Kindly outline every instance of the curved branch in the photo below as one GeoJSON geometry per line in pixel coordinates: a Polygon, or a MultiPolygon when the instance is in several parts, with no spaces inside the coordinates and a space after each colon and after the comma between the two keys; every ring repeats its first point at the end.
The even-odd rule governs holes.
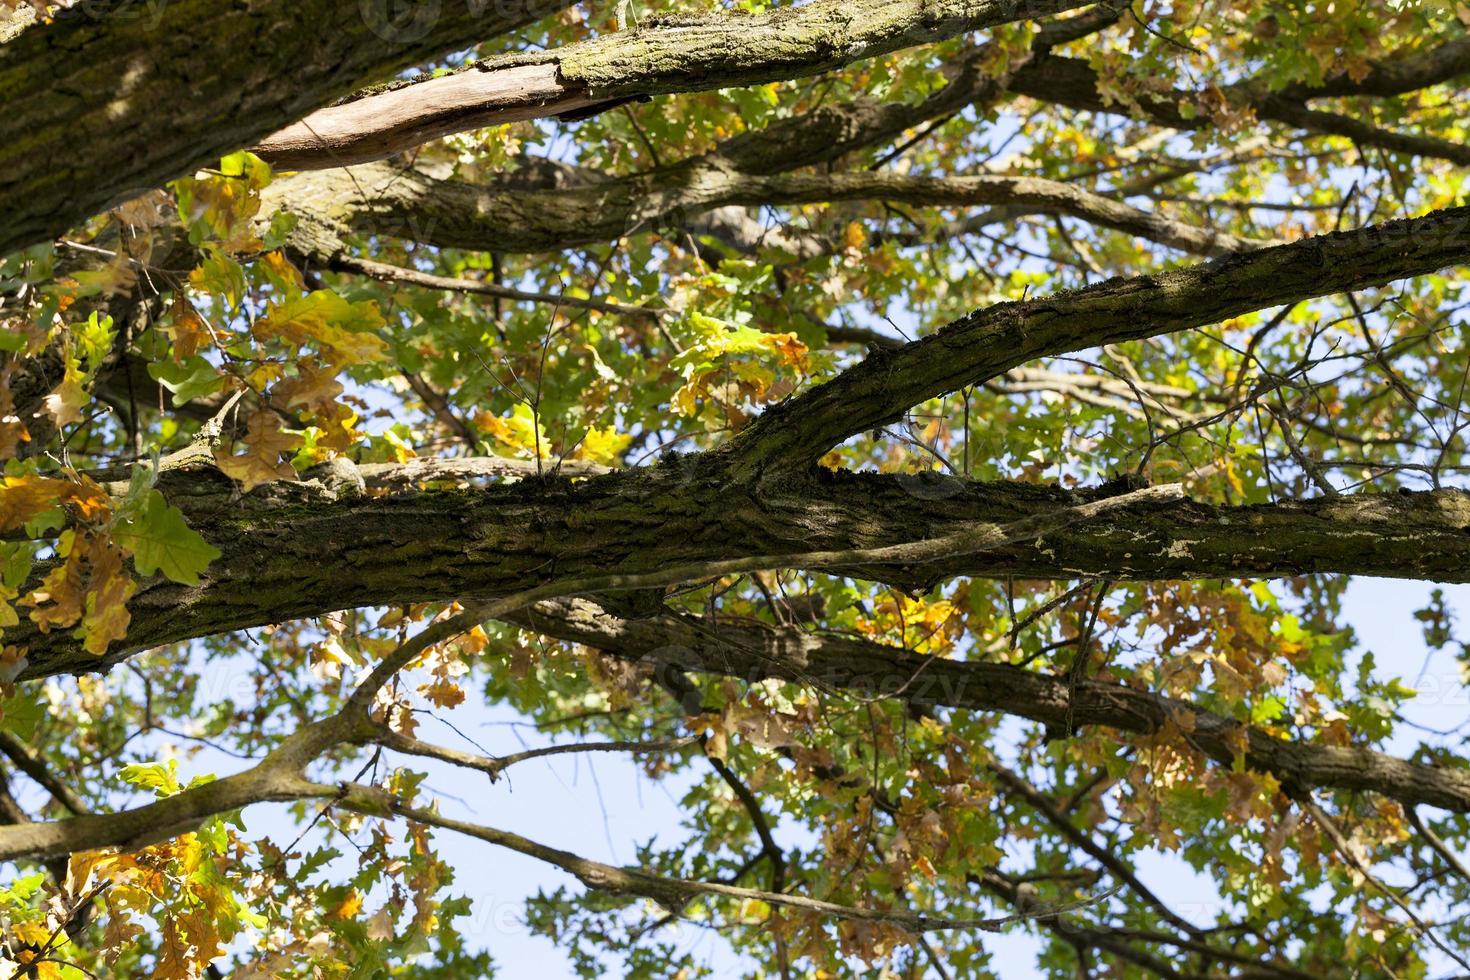
{"type": "Polygon", "coordinates": [[[19,738],[11,732],[0,730],[0,750],[14,765],[47,791],[55,801],[72,814],[77,815],[88,813],[90,808],[65,782],[55,776],[47,766],[45,761],[34,752],[19,738]]]}
{"type": "Polygon", "coordinates": [[[295,170],[325,169],[380,160],[438,137],[475,128],[568,113],[635,97],[761,84],[809,76],[894,51],[1024,19],[1045,16],[1088,5],[1091,0],[820,0],[755,16],[732,14],[658,22],[646,29],[617,33],[543,53],[479,63],[457,73],[399,86],[321,110],[263,140],[252,149],[277,168],[295,170]]]}
{"type": "Polygon", "coordinates": [[[1116,683],[1080,679],[1074,687],[1066,679],[1005,664],[948,660],[912,653],[855,637],[817,634],[797,628],[705,623],[691,616],[667,614],[651,620],[625,620],[609,615],[589,601],[540,602],[508,618],[518,625],[560,639],[593,647],[618,658],[756,682],[773,678],[866,697],[897,698],[927,706],[1002,712],[1066,731],[1069,724],[1151,735],[1172,725],[1184,731],[1191,745],[1221,765],[1232,766],[1242,745],[1249,768],[1274,774],[1284,785],[1304,788],[1370,791],[1410,806],[1426,804],[1457,812],[1470,812],[1470,770],[1411,762],[1376,751],[1289,740],[1176,699],[1116,683]]]}
{"type": "Polygon", "coordinates": [[[1177,914],[1137,877],[1131,868],[1110,851],[1097,843],[1090,835],[1078,829],[1062,811],[1033,785],[1013,770],[992,759],[985,766],[1004,786],[1007,792],[1022,798],[1030,808],[1047,820],[1069,844],[1078,848],[1098,862],[1117,880],[1124,884],[1154,909],[1164,921],[1193,938],[1199,938],[1201,930],[1177,914]]]}
{"type": "Polygon", "coordinates": [[[192,830],[208,817],[260,802],[333,796],[338,788],[311,782],[301,774],[306,765],[332,746],[350,738],[355,729],[348,717],[338,715],[295,732],[255,767],[134,809],[110,813],[87,813],[66,820],[0,827],[0,860],[59,857],[80,851],[109,847],[136,849],[192,830]]]}
{"type": "Polygon", "coordinates": [[[562,869],[593,890],[646,897],[671,910],[680,911],[692,901],[705,896],[758,902],[843,919],[888,923],[915,933],[968,930],[993,932],[1040,917],[1056,917],[1101,902],[1115,893],[1116,888],[1080,901],[997,918],[957,919],[917,914],[906,910],[854,907],[791,894],[657,875],[638,869],[612,866],[534,841],[514,833],[450,818],[428,809],[408,806],[376,787],[358,787],[338,804],[344,808],[371,815],[395,814],[431,826],[451,830],[529,856],[562,869]]]}
{"type": "MultiPolygon", "coordinates": [[[[502,252],[544,252],[609,241],[640,231],[686,223],[696,216],[714,214],[732,206],[774,206],[856,201],[891,201],[930,207],[993,206],[1022,212],[1066,215],[1192,253],[1215,257],[1274,243],[1199,228],[1057,180],[993,175],[940,178],[869,172],[816,175],[761,174],[799,164],[804,155],[794,150],[786,157],[764,157],[760,173],[741,170],[734,159],[718,154],[632,176],[553,189],[526,188],[509,181],[481,186],[434,178],[382,162],[350,171],[310,173],[284,179],[266,189],[266,215],[285,209],[300,219],[291,244],[303,253],[325,264],[378,275],[359,260],[344,258],[345,240],[354,233],[392,235],[435,246],[502,252]]],[[[434,277],[439,288],[467,288],[459,281],[434,277]]],[[[810,251],[807,243],[795,241],[795,250],[810,251]]],[[[427,285],[430,276],[412,273],[427,285]]]]}
{"type": "Polygon", "coordinates": [[[913,406],[971,384],[980,384],[1030,360],[1116,342],[1146,338],[1219,322],[1249,312],[1344,291],[1381,286],[1398,279],[1425,274],[1470,260],[1470,207],[1457,207],[1415,218],[1315,237],[1170,272],[1109,281],[1068,294],[996,305],[973,313],[895,352],[878,352],[832,380],[765,412],[717,452],[729,459],[733,474],[750,479],[771,471],[808,466],[848,437],[892,422],[913,406]]]}
{"type": "Polygon", "coordinates": [[[744,193],[755,195],[738,203],[795,204],[861,200],[900,202],[925,207],[998,206],[1012,213],[1065,215],[1191,253],[1214,257],[1280,244],[1196,227],[1063,182],[1039,178],[1002,176],[919,177],[881,172],[816,175],[800,175],[765,178],[744,193]]]}

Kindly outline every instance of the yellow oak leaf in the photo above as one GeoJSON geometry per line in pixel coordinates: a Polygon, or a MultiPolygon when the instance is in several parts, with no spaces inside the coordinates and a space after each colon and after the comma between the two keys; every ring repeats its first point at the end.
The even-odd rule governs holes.
{"type": "Polygon", "coordinates": [[[385,325],[381,313],[374,301],[351,302],[328,290],[319,290],[278,302],[251,329],[258,340],[280,339],[296,346],[312,341],[333,353],[333,361],[359,363],[381,359],[389,347],[373,332],[385,325]]]}
{"type": "Polygon", "coordinates": [[[34,476],[0,477],[0,530],[14,530],[40,514],[58,506],[68,489],[67,481],[34,476]]]}
{"type": "Polygon", "coordinates": [[[49,940],[51,931],[41,922],[35,921],[13,923],[11,929],[17,939],[22,943],[38,946],[42,946],[49,940]]]}
{"type": "Polygon", "coordinates": [[[167,329],[173,339],[173,354],[176,361],[183,362],[211,344],[211,338],[207,324],[190,303],[180,295],[172,307],[172,320],[167,329]]]}
{"type": "Polygon", "coordinates": [[[195,907],[180,917],[191,946],[190,954],[197,967],[202,968],[216,958],[224,954],[215,918],[207,906],[201,905],[195,907]]]}
{"type": "Polygon", "coordinates": [[[588,429],[575,454],[576,458],[586,460],[603,465],[612,466],[618,463],[620,455],[631,442],[632,436],[628,434],[619,434],[612,428],[600,429],[593,427],[588,429]]]}
{"type": "Polygon", "coordinates": [[[105,653],[111,641],[123,639],[131,620],[126,604],[136,590],[138,584],[123,570],[123,553],[109,541],[94,537],[94,545],[90,552],[91,574],[91,588],[86,596],[85,615],[82,624],[82,637],[86,651],[100,656],[105,653]]]}
{"type": "Polygon", "coordinates": [[[434,682],[420,686],[417,691],[430,702],[440,708],[452,708],[463,702],[466,698],[465,693],[461,687],[453,682],[445,679],[436,679],[434,682]]]}
{"type": "Polygon", "coordinates": [[[84,548],[77,547],[77,533],[69,528],[60,535],[56,548],[57,554],[64,559],[62,563],[52,568],[43,579],[39,587],[21,601],[23,605],[34,607],[29,616],[43,633],[56,626],[63,627],[71,626],[81,618],[86,601],[85,574],[83,564],[84,548]]]}
{"type": "Polygon", "coordinates": [[[529,405],[522,402],[515,405],[509,418],[501,418],[486,412],[479,413],[475,419],[475,424],[484,430],[499,444],[499,448],[511,450],[506,455],[524,458],[535,458],[539,449],[541,458],[546,459],[550,451],[550,442],[544,428],[529,405]]]}
{"type": "Polygon", "coordinates": [[[296,480],[297,476],[290,464],[279,460],[283,453],[293,452],[304,443],[299,434],[286,431],[277,416],[267,411],[260,411],[250,418],[243,441],[249,446],[249,451],[241,456],[217,448],[214,454],[216,464],[223,473],[243,484],[246,492],[264,483],[296,480]]]}
{"type": "Polygon", "coordinates": [[[336,919],[353,919],[361,909],[364,897],[362,893],[354,888],[347,895],[330,914],[336,919]]]}
{"type": "Polygon", "coordinates": [[[165,920],[162,927],[162,947],[157,956],[156,964],[152,976],[153,980],[193,980],[197,975],[190,956],[191,946],[183,932],[174,920],[165,920]]]}
{"type": "Polygon", "coordinates": [[[73,424],[82,420],[83,416],[81,409],[88,403],[89,397],[81,384],[80,374],[68,370],[62,382],[43,399],[41,412],[36,414],[49,414],[58,428],[73,424]]]}
{"type": "Polygon", "coordinates": [[[33,607],[30,617],[44,634],[54,627],[69,627],[81,621],[79,635],[86,650],[97,655],[104,654],[110,642],[124,636],[131,619],[126,604],[136,590],[136,584],[123,568],[124,554],[105,534],[67,529],[58,539],[57,554],[65,560],[47,574],[38,588],[20,602],[33,607]]]}
{"type": "Polygon", "coordinates": [[[298,290],[304,288],[305,283],[300,271],[280,250],[275,250],[262,255],[261,261],[272,281],[279,285],[292,287],[298,290]]]}

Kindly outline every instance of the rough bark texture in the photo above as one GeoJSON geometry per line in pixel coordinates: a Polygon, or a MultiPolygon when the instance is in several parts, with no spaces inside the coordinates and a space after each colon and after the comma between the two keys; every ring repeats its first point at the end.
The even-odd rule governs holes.
{"type": "Polygon", "coordinates": [[[287,169],[321,169],[376,160],[446,134],[483,126],[557,114],[623,98],[764,83],[808,76],[904,48],[1026,18],[1044,16],[1087,5],[1088,0],[821,0],[759,16],[735,14],[674,20],[541,53],[482,63],[456,74],[398,87],[319,111],[262,141],[253,149],[272,164],[287,169]]]}
{"type": "Polygon", "coordinates": [[[771,409],[718,451],[732,457],[735,475],[748,476],[773,468],[811,463],[847,437],[894,420],[913,405],[991,378],[1038,357],[1180,331],[1288,302],[1382,285],[1400,278],[1429,273],[1470,259],[1470,206],[1436,211],[1427,216],[1307,239],[1162,274],[1111,280],[1083,290],[1030,301],[998,304],[951,323],[934,334],[892,352],[880,351],[834,380],[771,409]]]}
{"type": "Polygon", "coordinates": [[[187,0],[148,4],[125,0],[96,0],[56,12],[54,23],[32,25],[0,48],[0,97],[7,109],[0,121],[0,254],[45,240],[115,203],[210,163],[349,91],[438,53],[492,38],[568,5],[568,0],[505,0],[491,4],[465,2],[421,3],[404,10],[395,4],[331,2],[327,0],[263,0],[251,3],[187,0]]]}
{"type": "MultiPolygon", "coordinates": [[[[223,553],[196,589],[161,581],[146,583],[128,605],[134,617],[126,643],[98,660],[65,633],[38,635],[28,621],[8,632],[7,641],[29,647],[27,677],[100,670],[134,652],[161,644],[353,607],[460,598],[491,598],[594,573],[647,574],[675,565],[764,556],[799,556],[816,551],[867,549],[939,538],[983,524],[1004,525],[1061,511],[1090,497],[1023,484],[981,484],[940,477],[819,474],[756,486],[731,482],[705,459],[693,458],[574,483],[563,478],[531,479],[482,489],[339,499],[319,484],[273,485],[240,498],[218,473],[165,473],[161,489],[223,553]]],[[[1236,509],[1190,503],[1128,507],[1014,545],[910,565],[859,565],[830,571],[918,590],[958,575],[1066,578],[1085,576],[1149,579],[1274,576],[1327,572],[1470,581],[1470,494],[1443,491],[1408,495],[1365,495],[1236,509]]]]}
{"type": "Polygon", "coordinates": [[[1171,725],[1188,725],[1188,742],[1219,763],[1232,765],[1244,729],[1247,765],[1295,788],[1373,791],[1410,805],[1423,804],[1470,813],[1470,771],[1413,763],[1369,749],[1299,743],[1203,710],[1186,702],[1118,684],[1092,680],[1078,682],[1005,664],[957,661],[916,654],[854,637],[822,634],[799,629],[710,622],[675,613],[644,620],[621,620],[584,600],[540,603],[509,618],[528,629],[661,669],[694,670],[753,682],[774,678],[849,692],[861,697],[896,697],[919,705],[1002,712],[1039,722],[1065,735],[1071,727],[1094,725],[1146,735],[1171,725]]]}
{"type": "Polygon", "coordinates": [[[1087,5],[1087,0],[845,0],[831,3],[815,3],[745,20],[744,29],[732,32],[727,18],[690,18],[671,21],[667,29],[635,35],[631,48],[615,43],[581,46],[557,58],[564,78],[602,98],[757,84],[812,75],[866,58],[1013,21],[1059,13],[1087,5]]]}
{"type": "Polygon", "coordinates": [[[792,205],[854,201],[891,201],[927,207],[999,206],[1016,212],[1066,215],[1195,254],[1219,256],[1272,244],[1188,225],[1059,181],[1036,178],[990,176],[931,178],[881,173],[759,176],[742,171],[727,157],[715,155],[641,175],[554,188],[529,187],[513,176],[499,184],[477,185],[438,179],[384,162],[342,171],[326,171],[287,178],[267,190],[268,210],[285,209],[300,219],[291,244],[320,263],[332,263],[351,234],[388,234],[438,246],[512,253],[546,252],[605,242],[640,231],[687,224],[696,218],[731,206],[792,205]]]}
{"type": "MultiPolygon", "coordinates": [[[[858,4],[820,0],[804,7],[756,17],[729,16],[672,22],[546,52],[480,63],[453,77],[425,79],[320,111],[259,143],[255,150],[276,165],[291,169],[318,169],[380,159],[442,135],[486,125],[550,115],[636,96],[693,91],[803,77],[893,50],[1021,18],[1045,16],[1083,5],[1073,0],[958,2],[935,4],[876,0],[858,4]]],[[[1347,96],[1391,97],[1441,83],[1470,71],[1470,41],[1460,38],[1423,52],[1375,64],[1362,79],[1337,75],[1316,86],[1293,85],[1278,93],[1249,81],[1227,88],[1229,98],[1253,108],[1262,118],[1402,152],[1466,163],[1470,150],[1446,140],[1384,130],[1345,115],[1308,109],[1308,100],[1347,96]]],[[[1121,111],[1102,97],[1094,70],[1077,59],[1044,56],[1018,74],[1012,90],[1058,104],[1098,111],[1121,111]]],[[[1137,110],[1175,128],[1194,129],[1209,125],[1208,112],[1181,113],[1180,106],[1199,102],[1195,92],[1140,98],[1137,110]]],[[[1118,18],[1118,9],[1102,3],[1094,11],[1048,27],[1038,39],[1039,53],[1118,18]]]]}

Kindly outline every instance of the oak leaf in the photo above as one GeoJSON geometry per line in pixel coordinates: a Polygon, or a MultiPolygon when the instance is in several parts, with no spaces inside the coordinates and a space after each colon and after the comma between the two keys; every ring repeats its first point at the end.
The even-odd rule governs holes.
{"type": "Polygon", "coordinates": [[[250,418],[243,441],[251,448],[243,455],[238,455],[216,448],[214,455],[218,468],[228,476],[242,483],[246,492],[264,483],[279,481],[294,481],[298,478],[291,465],[280,460],[282,453],[293,452],[304,443],[299,434],[285,430],[277,416],[267,411],[260,411],[250,418]]]}
{"type": "Polygon", "coordinates": [[[180,510],[168,504],[160,491],[154,490],[149,493],[142,511],[120,522],[114,532],[114,539],[132,554],[134,565],[142,575],[151,575],[159,571],[172,581],[191,586],[199,585],[199,574],[222,553],[188,526],[180,510]]]}
{"type": "Polygon", "coordinates": [[[351,302],[329,290],[320,290],[286,299],[272,306],[265,316],[254,324],[251,331],[258,340],[280,339],[296,346],[311,341],[333,353],[336,360],[352,363],[360,363],[380,359],[387,351],[387,344],[373,333],[385,324],[376,303],[372,301],[351,302]]]}
{"type": "Polygon", "coordinates": [[[58,506],[67,489],[67,481],[28,475],[0,479],[0,530],[12,530],[20,527],[37,516],[58,506]]]}
{"type": "Polygon", "coordinates": [[[83,388],[78,374],[68,371],[62,382],[43,399],[41,412],[36,413],[50,415],[58,428],[80,422],[83,417],[81,409],[88,403],[89,397],[83,388]]]}
{"type": "Polygon", "coordinates": [[[90,588],[85,599],[85,615],[82,621],[81,633],[84,649],[98,656],[104,654],[112,641],[123,639],[130,623],[130,614],[125,605],[137,589],[137,583],[124,571],[122,552],[110,542],[99,537],[93,538],[90,552],[90,588]]]}

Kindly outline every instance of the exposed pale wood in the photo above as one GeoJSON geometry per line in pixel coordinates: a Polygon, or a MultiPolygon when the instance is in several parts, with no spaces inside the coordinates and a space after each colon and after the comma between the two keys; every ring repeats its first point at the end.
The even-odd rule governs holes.
{"type": "Polygon", "coordinates": [[[304,119],[273,134],[251,149],[278,169],[291,170],[344,166],[380,159],[400,151],[453,133],[558,114],[595,104],[598,100],[560,83],[555,63],[508,66],[488,71],[471,69],[316,111],[304,119]]]}

